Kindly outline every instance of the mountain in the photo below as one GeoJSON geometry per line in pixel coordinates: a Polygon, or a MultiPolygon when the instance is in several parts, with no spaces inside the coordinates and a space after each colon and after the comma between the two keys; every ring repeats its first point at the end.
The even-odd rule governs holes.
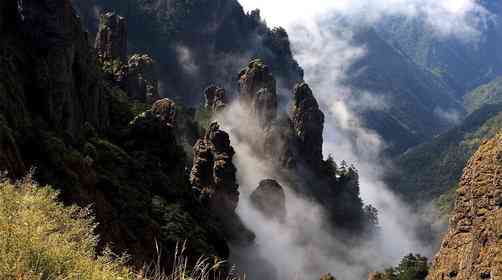
{"type": "MultiPolygon", "coordinates": [[[[156,268],[170,269],[173,261],[169,252],[175,251],[179,242],[186,241],[187,266],[195,263],[202,255],[214,260],[229,259],[231,247],[254,248],[256,236],[236,210],[242,198],[234,156],[245,157],[247,153],[233,144],[243,142],[274,172],[269,174],[288,184],[290,188],[325,210],[326,222],[322,230],[341,233],[356,244],[376,228],[377,214],[374,208],[364,204],[360,196],[358,173],[354,166],[343,165],[338,167],[333,159],[323,160],[322,155],[324,115],[310,87],[302,82],[293,87],[289,96],[292,105],[291,116],[282,108],[277,88],[282,85],[273,73],[279,69],[287,69],[299,75],[301,71],[295,62],[287,59],[291,53],[283,30],[262,29],[270,35],[280,35],[279,43],[285,52],[285,65],[268,66],[263,60],[255,59],[239,66],[233,86],[238,89],[238,96],[226,96],[226,90],[214,85],[197,94],[206,98],[204,106],[196,110],[159,95],[161,69],[156,68],[166,57],[157,58],[154,53],[130,53],[127,19],[112,11],[102,12],[94,43],[86,31],[70,0],[8,0],[0,3],[0,115],[0,161],[1,179],[19,180],[28,175],[38,183],[51,186],[62,194],[58,198],[61,203],[92,208],[96,217],[96,233],[100,235],[97,253],[109,247],[116,254],[128,253],[136,269],[159,259],[156,268]],[[226,118],[239,123],[237,128],[227,133],[216,120],[221,110],[230,115],[226,118]],[[241,106],[244,116],[227,108],[241,106]],[[194,147],[189,152],[184,146],[194,147]]],[[[257,16],[238,13],[237,18],[264,26],[257,16]]],[[[230,271],[230,266],[221,267],[223,274],[230,271]]],[[[266,197],[255,205],[267,205],[266,197]]],[[[270,183],[270,178],[251,178],[270,183]]],[[[282,189],[276,181],[275,189],[282,189]]]]}
{"type": "Polygon", "coordinates": [[[383,20],[376,28],[378,32],[387,42],[403,52],[416,63],[429,70],[448,83],[450,87],[454,88],[459,98],[479,85],[484,84],[502,74],[502,49],[498,46],[502,45],[502,9],[499,1],[488,0],[478,2],[485,11],[475,11],[468,15],[476,19],[479,13],[489,14],[488,16],[482,15],[482,19],[474,23],[477,30],[471,32],[464,30],[456,34],[439,34],[431,29],[424,17],[409,18],[405,17],[389,17],[383,20]]]}
{"type": "Polygon", "coordinates": [[[354,89],[353,100],[353,109],[358,112],[367,127],[376,131],[385,141],[388,146],[388,151],[392,156],[405,151],[409,148],[425,141],[451,127],[453,120],[448,115],[462,114],[462,104],[455,98],[455,93],[449,86],[427,69],[417,64],[401,51],[388,43],[372,28],[363,28],[356,31],[353,42],[357,46],[362,46],[368,51],[365,55],[350,66],[347,72],[347,84],[354,89]],[[366,93],[371,94],[371,98],[384,101],[384,105],[372,107],[371,102],[359,97],[366,93]]]}
{"type": "Polygon", "coordinates": [[[465,164],[482,142],[494,136],[502,127],[502,103],[497,104],[487,104],[480,109],[472,113],[458,126],[426,143],[420,145],[399,156],[394,162],[395,170],[389,174],[387,181],[392,188],[411,202],[420,204],[429,202],[446,193],[457,186],[465,164]]]}
{"type": "MultiPolygon", "coordinates": [[[[99,51],[92,48],[89,38],[69,1],[63,0],[25,1],[21,2],[8,0],[0,3],[0,74],[0,170],[7,170],[9,178],[20,179],[28,173],[41,185],[50,185],[61,193],[60,198],[65,204],[86,207],[91,204],[98,224],[96,231],[100,236],[99,248],[109,245],[117,254],[126,251],[133,256],[132,263],[140,266],[153,260],[159,249],[167,252],[173,250],[179,240],[193,240],[187,250],[190,256],[211,255],[227,258],[229,251],[225,235],[221,229],[221,220],[193,198],[185,169],[187,157],[177,139],[172,116],[174,102],[162,100],[154,105],[136,102],[103,72],[106,62],[96,55],[99,51]]],[[[149,63],[144,55],[131,56],[128,66],[118,65],[128,78],[128,85],[145,85],[148,75],[140,70],[142,63],[149,63]]],[[[112,48],[115,44],[104,44],[112,48]]]]}
{"type": "Polygon", "coordinates": [[[444,238],[439,251],[435,257],[428,278],[429,280],[454,278],[459,280],[470,279],[499,279],[502,275],[502,266],[500,262],[501,250],[501,206],[502,199],[500,189],[502,184],[500,175],[502,171],[502,135],[499,134],[491,140],[483,142],[479,149],[468,162],[456,193],[455,206],[448,230],[444,238]]]}
{"type": "Polygon", "coordinates": [[[148,53],[157,60],[160,71],[162,95],[177,100],[181,100],[187,105],[198,105],[203,99],[201,93],[206,86],[213,83],[236,91],[235,83],[236,79],[235,74],[239,72],[241,67],[254,58],[261,58],[269,63],[274,75],[277,76],[281,88],[292,89],[295,83],[303,79],[303,71],[292,57],[287,33],[281,28],[269,29],[261,18],[258,10],[246,15],[237,0],[175,0],[171,1],[157,0],[152,1],[136,0],[125,1],[121,0],[72,0],[90,34],[94,34],[98,31],[99,14],[111,10],[127,18],[130,53],[148,53]]]}

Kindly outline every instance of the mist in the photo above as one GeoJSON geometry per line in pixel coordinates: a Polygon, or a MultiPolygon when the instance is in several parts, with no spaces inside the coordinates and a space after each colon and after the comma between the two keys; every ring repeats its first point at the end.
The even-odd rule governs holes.
{"type": "MultiPolygon", "coordinates": [[[[359,172],[362,200],[378,208],[380,232],[357,246],[348,246],[343,238],[331,235],[322,229],[327,220],[320,206],[293,191],[273,167],[259,157],[253,149],[254,142],[260,134],[259,130],[238,102],[217,118],[224,129],[230,132],[232,143],[237,152],[235,163],[237,167],[241,196],[238,212],[246,225],[257,234],[256,245],[251,248],[233,248],[233,261],[251,271],[250,276],[272,279],[317,279],[323,273],[333,273],[337,279],[353,280],[366,279],[368,272],[396,265],[403,256],[412,252],[431,257],[435,249],[433,245],[422,241],[417,235],[420,217],[406,206],[385,184],[382,178],[386,167],[390,168],[382,153],[386,145],[380,136],[364,127],[351,109],[356,106],[370,108],[386,108],[386,101],[369,92],[358,93],[359,99],[347,98],[353,93],[351,88],[345,86],[345,71],[354,62],[365,55],[367,51],[364,46],[354,46],[350,26],[373,24],[387,16],[421,17],[438,37],[453,36],[469,40],[476,39],[477,31],[487,12],[473,0],[402,0],[326,1],[322,0],[300,1],[240,0],[247,11],[258,8],[269,25],[281,25],[288,31],[295,58],[305,70],[305,81],[310,85],[326,116],[324,135],[324,157],[331,155],[338,161],[344,160],[356,166],[359,172]],[[250,205],[249,196],[261,179],[276,179],[285,188],[287,217],[284,224],[265,218],[250,205]],[[246,123],[246,128],[242,129],[242,123],[246,123]]],[[[438,108],[437,112],[453,122],[457,121],[457,116],[438,108]]],[[[284,97],[290,92],[277,92],[284,97]]]]}

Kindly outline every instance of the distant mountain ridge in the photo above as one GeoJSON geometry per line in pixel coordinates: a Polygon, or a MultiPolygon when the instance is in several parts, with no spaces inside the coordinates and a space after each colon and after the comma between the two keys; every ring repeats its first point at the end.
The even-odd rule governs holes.
{"type": "Polygon", "coordinates": [[[486,13],[476,26],[478,34],[468,34],[464,32],[456,34],[440,35],[433,33],[423,18],[389,17],[376,26],[378,33],[390,44],[400,49],[418,64],[430,70],[456,90],[459,97],[478,86],[487,82],[502,74],[502,48],[498,47],[502,45],[502,5],[497,1],[482,1],[478,3],[484,8],[486,13]]]}
{"type": "Polygon", "coordinates": [[[423,142],[451,127],[453,121],[443,115],[448,114],[463,114],[462,105],[455,96],[455,91],[446,83],[427,69],[415,63],[405,53],[389,44],[372,28],[357,30],[353,43],[367,48],[367,54],[350,66],[347,72],[348,83],[354,90],[354,98],[358,98],[359,92],[368,92],[374,97],[383,99],[386,104],[383,108],[367,109],[367,104],[359,104],[355,102],[354,110],[359,113],[367,127],[376,131],[385,141],[389,145],[388,152],[392,154],[399,154],[411,147],[423,142]]]}

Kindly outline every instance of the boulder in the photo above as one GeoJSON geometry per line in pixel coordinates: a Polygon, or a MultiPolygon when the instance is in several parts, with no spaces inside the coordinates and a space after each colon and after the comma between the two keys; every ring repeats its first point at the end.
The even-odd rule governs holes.
{"type": "Polygon", "coordinates": [[[277,219],[282,222],[284,222],[286,217],[286,199],[285,194],[283,188],[277,181],[269,179],[265,179],[267,180],[262,180],[256,190],[252,193],[250,198],[253,205],[257,209],[268,218],[272,218],[277,219]]]}

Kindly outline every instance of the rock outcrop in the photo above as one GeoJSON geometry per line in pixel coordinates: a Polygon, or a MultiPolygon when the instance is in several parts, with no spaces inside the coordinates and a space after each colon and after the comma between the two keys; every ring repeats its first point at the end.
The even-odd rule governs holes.
{"type": "Polygon", "coordinates": [[[130,123],[131,133],[129,137],[131,138],[130,144],[137,150],[148,150],[156,154],[167,159],[173,156],[164,151],[169,151],[171,146],[176,145],[175,132],[174,128],[176,121],[176,104],[170,99],[165,98],[159,100],[154,103],[151,109],[139,115],[130,123]]]}
{"type": "Polygon", "coordinates": [[[310,88],[306,83],[300,83],[295,86],[293,94],[294,94],[292,116],[295,133],[299,141],[298,150],[302,157],[310,166],[319,167],[323,158],[322,152],[323,140],[324,116],[323,112],[319,109],[319,105],[310,88]]]}
{"type": "Polygon", "coordinates": [[[239,98],[245,107],[249,108],[254,117],[255,117],[262,128],[266,128],[270,126],[272,122],[276,117],[278,104],[276,89],[276,81],[267,65],[265,65],[263,61],[257,59],[251,61],[245,69],[243,69],[239,75],[239,98]]]}
{"type": "Polygon", "coordinates": [[[238,186],[236,180],[236,169],[232,161],[235,152],[233,148],[230,144],[230,139],[228,134],[220,129],[218,124],[214,122],[209,127],[205,136],[196,143],[194,147],[194,161],[190,179],[192,186],[201,192],[203,199],[207,200],[211,208],[223,212],[232,212],[236,209],[239,198],[238,186]]]}
{"type": "Polygon", "coordinates": [[[100,57],[105,60],[118,60],[123,63],[127,63],[127,26],[126,19],[113,12],[107,12],[100,15],[100,20],[99,29],[96,38],[95,47],[100,57]]]}
{"type": "Polygon", "coordinates": [[[153,102],[159,99],[158,80],[158,73],[156,69],[156,62],[149,55],[143,54],[134,54],[129,58],[127,67],[128,75],[128,79],[127,93],[130,98],[151,104],[153,102]]]}
{"type": "Polygon", "coordinates": [[[276,219],[282,222],[286,219],[286,200],[285,193],[283,188],[277,181],[269,179],[265,179],[267,180],[262,180],[256,190],[251,194],[250,198],[253,205],[258,210],[267,217],[270,218],[276,219]]]}
{"type": "Polygon", "coordinates": [[[227,105],[227,100],[226,93],[225,89],[212,85],[208,87],[207,87],[204,92],[205,98],[205,107],[209,112],[214,114],[215,113],[222,111],[227,105]]]}
{"type": "Polygon", "coordinates": [[[157,62],[147,54],[134,54],[127,58],[127,30],[126,19],[113,12],[108,12],[100,15],[100,24],[95,43],[95,47],[104,71],[108,76],[108,80],[126,92],[129,97],[134,100],[151,104],[159,98],[157,62]]]}
{"type": "Polygon", "coordinates": [[[449,229],[443,240],[439,253],[435,257],[427,280],[455,279],[460,280],[502,279],[502,133],[493,139],[484,143],[470,160],[466,167],[456,194],[457,196],[453,215],[450,219],[449,229]]]}
{"type": "Polygon", "coordinates": [[[206,134],[203,138],[198,140],[194,147],[194,160],[192,170],[190,176],[190,181],[200,201],[208,207],[221,221],[224,227],[223,231],[228,239],[236,242],[248,245],[255,239],[254,233],[248,230],[244,225],[235,211],[238,204],[239,198],[238,184],[236,178],[236,168],[232,161],[235,152],[233,148],[230,144],[230,139],[228,134],[220,129],[218,123],[212,122],[207,130],[206,134]]]}

